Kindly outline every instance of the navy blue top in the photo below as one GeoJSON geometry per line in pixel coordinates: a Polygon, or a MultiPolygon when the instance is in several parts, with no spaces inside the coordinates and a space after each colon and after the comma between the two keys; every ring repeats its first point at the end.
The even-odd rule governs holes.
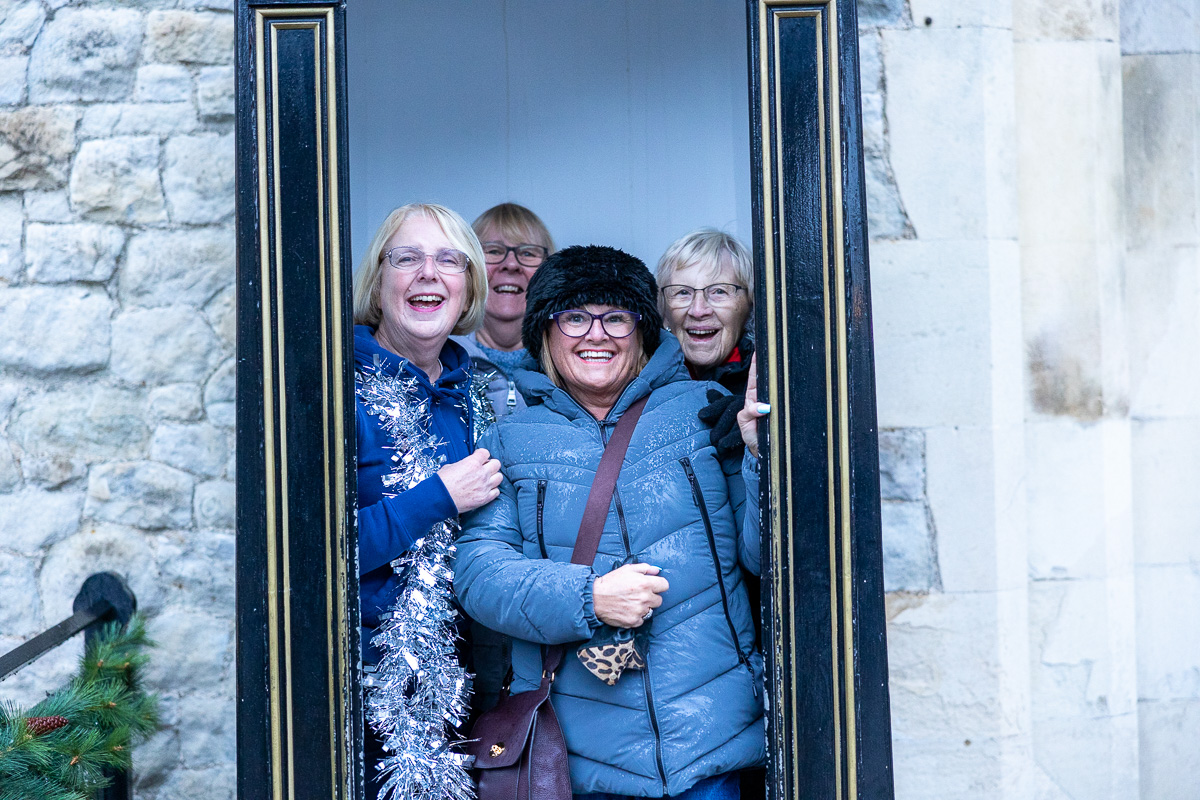
{"type": "MultiPolygon", "coordinates": [[[[382,479],[392,471],[393,445],[377,417],[357,401],[357,470],[360,577],[360,598],[363,626],[377,628],[379,616],[397,596],[400,580],[389,565],[437,522],[457,517],[457,509],[441,479],[435,473],[411,489],[387,497],[382,479]]],[[[448,340],[439,355],[444,369],[436,382],[431,383],[423,371],[405,359],[382,347],[374,338],[374,330],[366,325],[355,325],[355,366],[373,371],[377,356],[383,374],[403,373],[416,379],[421,400],[426,401],[430,416],[430,431],[438,440],[436,455],[448,464],[470,455],[468,390],[470,378],[470,358],[460,345],[448,340]]],[[[367,638],[371,632],[364,631],[363,651],[370,664],[377,660],[367,638]]]]}

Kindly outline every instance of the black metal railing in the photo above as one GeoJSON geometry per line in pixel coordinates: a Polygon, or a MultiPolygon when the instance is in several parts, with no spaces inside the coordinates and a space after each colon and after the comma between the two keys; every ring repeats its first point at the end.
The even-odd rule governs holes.
{"type": "MultiPolygon", "coordinates": [[[[88,577],[74,599],[72,616],[55,625],[0,657],[0,681],[82,631],[87,645],[97,636],[105,623],[116,621],[126,625],[136,610],[136,597],[122,578],[111,572],[100,572],[88,577]]],[[[132,796],[128,774],[114,771],[112,785],[97,794],[97,800],[129,800],[132,796]]]]}

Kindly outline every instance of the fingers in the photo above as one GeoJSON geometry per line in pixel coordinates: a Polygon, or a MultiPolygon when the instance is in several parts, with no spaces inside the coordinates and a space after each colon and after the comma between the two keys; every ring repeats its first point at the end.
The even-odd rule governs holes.
{"type": "Polygon", "coordinates": [[[650,564],[638,562],[625,565],[620,569],[625,569],[645,575],[658,575],[661,570],[656,566],[650,564]]]}
{"type": "Polygon", "coordinates": [[[659,577],[655,577],[647,579],[647,586],[656,596],[669,590],[669,583],[666,579],[659,577]]]}
{"type": "Polygon", "coordinates": [[[483,448],[478,448],[468,457],[475,460],[481,464],[488,462],[491,457],[489,451],[483,448]]]}

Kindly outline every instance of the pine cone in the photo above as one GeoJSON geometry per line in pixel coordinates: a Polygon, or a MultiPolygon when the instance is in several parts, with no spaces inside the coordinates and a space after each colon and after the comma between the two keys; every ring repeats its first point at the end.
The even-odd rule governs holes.
{"type": "Polygon", "coordinates": [[[49,716],[47,717],[32,717],[27,719],[27,729],[29,733],[35,736],[41,736],[63,727],[69,723],[68,719],[62,716],[49,716]]]}

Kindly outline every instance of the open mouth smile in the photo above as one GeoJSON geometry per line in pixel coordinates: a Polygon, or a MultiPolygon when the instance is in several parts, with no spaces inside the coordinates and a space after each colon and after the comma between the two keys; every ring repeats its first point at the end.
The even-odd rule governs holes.
{"type": "Polygon", "coordinates": [[[691,339],[702,342],[712,341],[719,332],[719,329],[684,328],[685,331],[691,339]]]}
{"type": "Polygon", "coordinates": [[[492,291],[496,293],[509,294],[524,294],[525,290],[523,287],[511,284],[503,284],[492,287],[492,291]]]}
{"type": "Polygon", "coordinates": [[[412,296],[408,298],[407,302],[413,308],[418,311],[425,312],[434,311],[440,308],[445,302],[445,297],[437,294],[430,294],[426,293],[412,296]]]}
{"type": "Polygon", "coordinates": [[[575,355],[582,360],[588,363],[609,363],[616,354],[610,351],[594,350],[582,350],[576,352],[575,355]]]}

